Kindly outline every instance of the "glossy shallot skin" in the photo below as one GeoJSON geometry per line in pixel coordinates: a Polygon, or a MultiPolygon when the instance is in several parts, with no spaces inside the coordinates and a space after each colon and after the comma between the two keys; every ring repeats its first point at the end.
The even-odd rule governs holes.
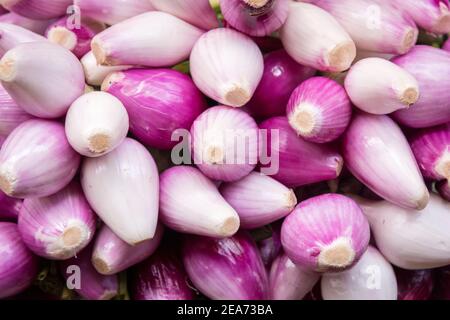
{"type": "Polygon", "coordinates": [[[132,269],[130,284],[131,295],[133,300],[194,300],[195,294],[189,282],[189,280],[179,255],[179,246],[175,244],[174,239],[165,239],[166,242],[149,258],[132,269]]]}
{"type": "Polygon", "coordinates": [[[267,274],[257,248],[252,239],[245,232],[241,232],[230,238],[222,239],[218,239],[199,237],[187,237],[183,245],[183,259],[184,265],[189,276],[195,287],[208,297],[214,300],[263,300],[268,298],[268,279],[267,274]],[[230,277],[236,281],[229,281],[230,277]]]}

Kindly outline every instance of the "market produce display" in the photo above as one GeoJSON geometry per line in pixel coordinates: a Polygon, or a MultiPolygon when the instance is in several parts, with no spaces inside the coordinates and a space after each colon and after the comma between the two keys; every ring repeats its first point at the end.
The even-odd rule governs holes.
{"type": "Polygon", "coordinates": [[[57,0],[0,0],[0,299],[25,300],[450,300],[450,39],[450,0],[441,0],[57,0]]]}

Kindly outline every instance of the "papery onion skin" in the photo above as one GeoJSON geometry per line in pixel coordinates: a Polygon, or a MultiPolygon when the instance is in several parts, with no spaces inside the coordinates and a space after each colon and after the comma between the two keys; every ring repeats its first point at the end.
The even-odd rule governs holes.
{"type": "Polygon", "coordinates": [[[396,273],[398,288],[398,300],[429,300],[432,294],[434,286],[434,278],[432,270],[428,269],[424,270],[406,270],[395,268],[396,273]]]}
{"type": "Polygon", "coordinates": [[[283,116],[286,112],[286,106],[293,90],[301,83],[314,75],[317,71],[312,68],[299,64],[290,57],[284,49],[281,49],[264,55],[264,71],[263,76],[252,98],[246,106],[252,115],[264,118],[276,116],[283,116]]]}
{"type": "Polygon", "coordinates": [[[12,12],[7,13],[0,16],[0,23],[7,23],[16,25],[36,33],[40,35],[44,35],[45,31],[48,26],[53,20],[36,20],[27,18],[12,12]]]}
{"type": "Polygon", "coordinates": [[[218,28],[219,24],[216,14],[210,4],[210,0],[150,0],[150,2],[156,10],[169,13],[185,21],[202,29],[207,30],[218,28]]]}
{"type": "Polygon", "coordinates": [[[80,162],[80,157],[70,146],[66,138],[63,125],[59,123],[46,120],[36,120],[28,120],[22,124],[11,133],[3,145],[0,154],[0,187],[7,195],[17,198],[43,197],[51,195],[61,190],[68,185],[77,172],[80,162]]]}
{"type": "Polygon", "coordinates": [[[427,178],[435,180],[450,179],[450,124],[446,124],[441,126],[420,130],[415,133],[410,140],[411,147],[418,162],[420,168],[424,176],[427,178]]]}
{"type": "Polygon", "coordinates": [[[26,112],[19,106],[17,104],[3,87],[4,86],[0,85],[0,135],[6,137],[17,127],[24,122],[33,118],[31,115],[26,112]]]}
{"type": "Polygon", "coordinates": [[[373,114],[388,114],[398,110],[411,108],[420,98],[420,90],[418,82],[410,73],[391,62],[385,59],[375,57],[363,59],[354,64],[348,73],[345,79],[345,88],[350,98],[354,105],[363,111],[373,114]]]}
{"type": "Polygon", "coordinates": [[[205,111],[195,120],[191,128],[191,139],[194,162],[203,173],[212,180],[231,182],[240,180],[254,170],[258,162],[258,126],[252,117],[245,112],[235,108],[224,106],[216,106],[205,111]]]}
{"type": "Polygon", "coordinates": [[[225,20],[236,29],[251,36],[256,36],[260,37],[270,35],[281,27],[285,22],[288,16],[289,10],[289,0],[275,0],[259,1],[264,5],[260,5],[252,1],[240,0],[220,0],[220,7],[225,20]]]}
{"type": "Polygon", "coordinates": [[[393,267],[389,263],[378,250],[370,246],[357,264],[351,269],[339,274],[327,274],[322,277],[321,284],[321,289],[324,300],[397,300],[397,283],[393,267]]]}
{"type": "Polygon", "coordinates": [[[44,118],[58,118],[64,115],[73,101],[83,94],[85,87],[84,74],[82,66],[76,57],[69,51],[55,44],[47,42],[41,42],[23,43],[15,47],[6,53],[0,62],[0,78],[4,87],[16,102],[21,107],[27,112],[37,117],[44,118]],[[32,51],[33,55],[29,55],[32,51]]]}
{"type": "Polygon", "coordinates": [[[79,7],[80,11],[83,16],[88,17],[97,21],[112,25],[116,24],[127,19],[154,9],[149,0],[110,0],[106,1],[102,0],[73,0],[75,6],[79,7]]]}
{"type": "Polygon", "coordinates": [[[196,88],[192,80],[186,75],[174,70],[166,69],[135,69],[131,70],[113,73],[106,77],[102,86],[102,90],[115,96],[123,103],[129,115],[131,131],[144,145],[170,151],[178,142],[171,139],[182,129],[189,131],[194,121],[206,108],[206,102],[200,91],[196,88]]]}
{"type": "Polygon", "coordinates": [[[285,220],[282,227],[281,236],[283,247],[288,257],[295,263],[310,271],[321,272],[337,272],[349,269],[356,263],[368,247],[370,236],[369,224],[356,202],[349,198],[338,194],[326,194],[301,202],[291,214],[285,220]]]}
{"type": "Polygon", "coordinates": [[[341,24],[355,42],[358,49],[377,52],[397,54],[403,54],[409,51],[416,42],[419,33],[417,27],[411,18],[393,6],[391,1],[379,0],[343,0],[339,1],[329,0],[312,0],[314,4],[326,10],[335,17],[337,21],[341,24]]]}
{"type": "Polygon", "coordinates": [[[236,182],[223,184],[220,187],[220,192],[225,199],[236,211],[239,215],[241,224],[241,228],[250,229],[259,228],[283,218],[292,212],[297,203],[297,199],[293,190],[286,187],[274,179],[257,172],[252,172],[251,174],[236,182]]]}
{"type": "Polygon", "coordinates": [[[5,22],[0,21],[0,31],[2,36],[0,40],[0,56],[2,56],[8,51],[12,49],[16,46],[22,43],[25,43],[41,41],[47,41],[45,37],[31,31],[20,26],[5,22]]]}
{"type": "Polygon", "coordinates": [[[244,232],[240,232],[232,237],[223,239],[217,239],[194,236],[186,237],[183,244],[183,250],[182,254],[184,265],[189,276],[195,287],[212,300],[263,300],[268,298],[269,288],[267,273],[265,269],[257,248],[250,236],[244,232]]]}
{"type": "Polygon", "coordinates": [[[1,254],[0,265],[0,299],[11,297],[25,290],[32,284],[38,272],[39,260],[29,250],[22,241],[16,224],[5,222],[0,222],[0,250],[1,254]]]}
{"type": "Polygon", "coordinates": [[[54,0],[50,1],[44,0],[1,0],[0,5],[1,5],[8,10],[16,13],[25,17],[32,19],[45,20],[59,17],[66,14],[68,8],[73,4],[71,0],[54,0]]]}
{"type": "Polygon", "coordinates": [[[210,31],[201,36],[194,46],[190,56],[190,69],[192,77],[196,85],[205,95],[222,104],[234,107],[241,107],[250,101],[263,75],[264,63],[262,53],[254,42],[248,37],[234,30],[225,28],[218,28],[210,31]],[[252,60],[252,64],[247,62],[252,60]]]}
{"type": "Polygon", "coordinates": [[[270,272],[270,276],[271,298],[274,300],[302,300],[313,288],[320,278],[320,274],[304,270],[300,267],[294,264],[285,254],[282,254],[276,258],[272,265],[270,272]]]}
{"type": "Polygon", "coordinates": [[[280,30],[280,36],[286,50],[293,59],[299,63],[322,71],[339,72],[347,70],[350,66],[356,55],[356,49],[355,44],[348,34],[336,20],[334,17],[324,10],[308,3],[295,2],[291,1],[289,4],[289,13],[287,21],[280,30]],[[301,24],[297,21],[304,21],[301,24]]]}
{"type": "Polygon", "coordinates": [[[220,194],[213,182],[206,177],[197,169],[193,167],[183,166],[176,166],[165,171],[160,177],[160,209],[161,221],[170,228],[179,232],[221,238],[233,236],[238,231],[240,224],[239,217],[235,210],[230,206],[220,194]]]}
{"type": "Polygon", "coordinates": [[[431,194],[430,201],[427,207],[421,211],[409,209],[405,209],[385,201],[372,201],[355,198],[363,210],[370,223],[372,232],[378,248],[388,261],[397,266],[403,269],[410,270],[417,270],[441,267],[450,264],[450,238],[448,233],[448,229],[450,225],[450,218],[448,214],[450,208],[450,204],[435,194],[431,194]]]}
{"type": "Polygon", "coordinates": [[[88,19],[80,19],[79,25],[75,24],[71,21],[71,17],[63,17],[50,25],[45,32],[46,37],[52,42],[58,44],[74,53],[79,58],[80,58],[90,51],[90,42],[95,35],[105,29],[105,25],[96,21],[88,19]]]}
{"type": "Polygon", "coordinates": [[[448,75],[450,71],[450,53],[444,50],[422,45],[418,45],[405,55],[394,57],[391,61],[403,68],[416,78],[419,84],[421,94],[419,100],[410,109],[398,111],[392,115],[396,121],[403,125],[414,128],[422,128],[434,126],[446,123],[450,121],[450,95],[447,89],[448,75]]]}
{"type": "Polygon", "coordinates": [[[110,300],[119,294],[119,280],[117,275],[102,275],[97,272],[91,263],[92,245],[90,245],[74,258],[60,262],[59,267],[61,273],[68,283],[73,284],[77,284],[77,279],[78,279],[80,287],[75,287],[74,290],[83,298],[89,300],[110,300]]]}
{"type": "Polygon", "coordinates": [[[96,222],[96,217],[85,198],[78,182],[72,182],[68,187],[49,197],[39,198],[30,198],[25,200],[21,208],[18,225],[21,236],[27,247],[37,255],[54,260],[65,260],[73,257],[87,246],[93,237],[95,232],[96,222]]]}
{"type": "Polygon", "coordinates": [[[203,31],[169,14],[158,11],[141,14],[121,22],[96,35],[91,42],[91,47],[99,65],[128,65],[156,67],[161,67],[174,65],[185,60],[189,55],[194,45],[201,35],[203,31]],[[176,39],[172,36],[176,34],[176,39]]]}
{"type": "MultiPolygon", "coordinates": [[[[272,160],[271,166],[273,166],[275,161],[279,160],[278,170],[271,176],[288,187],[297,187],[322,181],[333,180],[339,176],[343,167],[343,158],[328,145],[320,145],[308,142],[298,136],[290,126],[286,117],[275,117],[262,122],[259,126],[262,136],[266,138],[266,143],[260,141],[260,147],[266,150],[265,154],[271,154],[273,158],[275,154],[279,153],[279,159],[272,160]],[[277,136],[278,132],[279,138],[277,136]]],[[[268,164],[263,162],[260,155],[261,168],[267,170],[272,170],[268,164]]]]}
{"type": "Polygon", "coordinates": [[[323,77],[314,77],[305,81],[294,90],[287,105],[287,116],[291,126],[301,137],[307,141],[318,143],[327,143],[338,139],[344,132],[350,123],[352,112],[352,106],[348,96],[344,88],[336,82],[330,79],[323,77]]]}
{"type": "Polygon", "coordinates": [[[118,148],[102,157],[85,159],[81,171],[81,183],[87,199],[93,209],[112,230],[120,238],[131,245],[136,245],[143,241],[153,238],[156,230],[158,217],[158,206],[159,184],[157,167],[153,158],[146,148],[138,142],[130,138],[126,138],[118,148]]]}
{"type": "Polygon", "coordinates": [[[359,112],[354,118],[343,138],[342,149],[346,165],[352,174],[379,196],[398,205],[419,210],[425,208],[429,200],[429,193],[407,140],[397,124],[386,115],[371,115],[359,112]]]}
{"type": "Polygon", "coordinates": [[[160,244],[164,232],[164,228],[161,224],[157,226],[155,234],[153,238],[145,241],[134,246],[128,244],[115,235],[107,225],[104,225],[97,235],[93,249],[92,258],[92,262],[95,268],[100,274],[111,275],[121,272],[136,264],[141,262],[146,259],[154,253],[160,244]]]}
{"type": "Polygon", "coordinates": [[[189,280],[180,258],[179,259],[178,245],[169,241],[163,243],[161,247],[149,258],[132,269],[129,288],[133,300],[192,300],[196,297],[189,283],[189,280]]]}

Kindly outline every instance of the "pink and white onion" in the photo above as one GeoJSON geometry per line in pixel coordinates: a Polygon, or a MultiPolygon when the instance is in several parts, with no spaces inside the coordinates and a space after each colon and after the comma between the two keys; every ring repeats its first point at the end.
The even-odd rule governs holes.
{"type": "Polygon", "coordinates": [[[245,112],[241,110],[230,107],[222,106],[217,106],[207,110],[198,117],[194,122],[191,129],[192,149],[194,160],[200,170],[208,177],[213,180],[219,180],[229,182],[240,180],[254,170],[258,162],[258,127],[254,119],[245,112]]]}
{"type": "Polygon", "coordinates": [[[359,113],[354,118],[343,139],[343,154],[347,167],[352,174],[379,196],[398,205],[419,210],[425,208],[429,200],[429,193],[425,185],[416,161],[406,138],[397,124],[387,116],[359,113]]]}
{"type": "Polygon", "coordinates": [[[281,236],[283,247],[288,257],[295,263],[309,271],[322,272],[337,272],[349,269],[356,263],[366,250],[369,243],[370,235],[369,224],[356,202],[344,196],[336,194],[328,194],[312,198],[300,203],[285,220],[282,227],[281,236]]]}
{"type": "Polygon", "coordinates": [[[176,166],[165,171],[160,177],[160,209],[161,221],[170,228],[179,232],[221,238],[229,237],[235,234],[238,230],[240,226],[240,222],[239,217],[235,210],[230,206],[220,194],[215,184],[201,173],[197,168],[185,166],[176,166]]]}
{"type": "Polygon", "coordinates": [[[9,135],[0,152],[0,187],[7,195],[18,198],[26,198],[45,197],[53,194],[61,190],[68,185],[77,172],[80,162],[80,157],[70,146],[65,135],[63,124],[46,120],[29,120],[20,125],[9,135]]]}
{"type": "Polygon", "coordinates": [[[264,64],[261,52],[255,43],[248,37],[232,29],[220,28],[209,31],[204,34],[195,44],[192,50],[190,58],[190,70],[194,81],[198,88],[207,96],[222,104],[235,107],[242,107],[251,99],[263,75],[264,64]]]}
{"type": "Polygon", "coordinates": [[[45,258],[55,260],[65,260],[73,257],[89,244],[94,235],[96,224],[96,217],[86,200],[80,187],[77,182],[73,182],[68,187],[49,197],[26,199],[23,204],[19,216],[18,225],[21,236],[26,245],[36,254],[45,258]]]}
{"type": "Polygon", "coordinates": [[[144,146],[132,139],[127,138],[115,150],[100,158],[86,158],[82,166],[81,175],[82,187],[88,201],[93,209],[115,234],[130,245],[136,245],[142,242],[153,238],[157,229],[159,184],[157,167],[151,155],[144,146]]]}

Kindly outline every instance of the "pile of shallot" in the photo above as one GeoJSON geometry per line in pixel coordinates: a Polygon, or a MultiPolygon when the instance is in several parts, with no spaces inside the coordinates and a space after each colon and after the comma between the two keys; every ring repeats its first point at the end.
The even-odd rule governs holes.
{"type": "Polygon", "coordinates": [[[450,4],[448,0],[107,0],[0,0],[0,299],[179,300],[209,299],[218,300],[413,300],[450,299],[450,40],[450,4]]]}

